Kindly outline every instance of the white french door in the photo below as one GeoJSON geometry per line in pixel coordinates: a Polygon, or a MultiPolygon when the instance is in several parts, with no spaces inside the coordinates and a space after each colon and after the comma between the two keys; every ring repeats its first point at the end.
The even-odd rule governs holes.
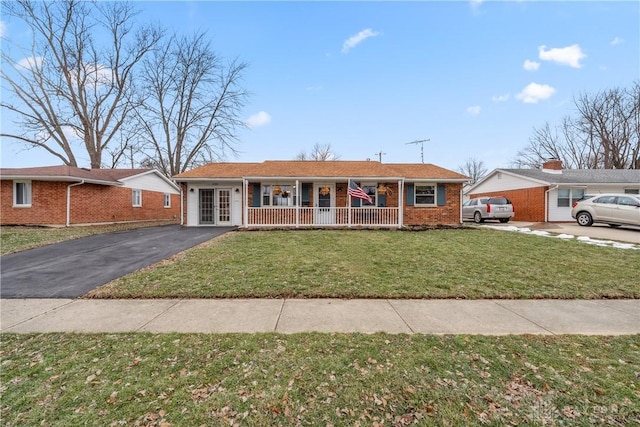
{"type": "Polygon", "coordinates": [[[216,188],[214,189],[199,189],[199,224],[204,225],[217,225],[222,226],[231,225],[231,189],[227,188],[216,188]]]}

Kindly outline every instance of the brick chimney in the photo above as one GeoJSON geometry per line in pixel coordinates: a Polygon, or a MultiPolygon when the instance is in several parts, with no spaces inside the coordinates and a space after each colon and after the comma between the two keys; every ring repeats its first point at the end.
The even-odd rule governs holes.
{"type": "Polygon", "coordinates": [[[549,159],[542,164],[542,170],[551,171],[560,171],[563,169],[563,165],[561,160],[557,159],[549,159]]]}

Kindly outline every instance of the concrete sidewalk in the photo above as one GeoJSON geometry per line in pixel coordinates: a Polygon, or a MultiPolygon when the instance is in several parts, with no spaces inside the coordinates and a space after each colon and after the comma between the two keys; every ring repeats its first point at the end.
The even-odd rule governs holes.
{"type": "Polygon", "coordinates": [[[0,304],[0,331],[10,333],[51,332],[76,332],[83,333],[128,332],[248,333],[261,332],[291,333],[304,332],[372,333],[379,332],[416,334],[474,334],[491,335],[530,334],[551,335],[556,334],[623,335],[640,333],[640,300],[361,300],[319,299],[259,299],[115,300],[49,299],[1,299],[0,304]]]}

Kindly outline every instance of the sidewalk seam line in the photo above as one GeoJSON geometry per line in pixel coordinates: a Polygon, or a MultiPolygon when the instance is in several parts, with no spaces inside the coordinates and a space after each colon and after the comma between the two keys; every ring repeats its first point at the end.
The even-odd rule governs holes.
{"type": "Polygon", "coordinates": [[[166,309],[159,313],[155,316],[139,327],[134,330],[134,332],[140,332],[142,328],[146,327],[148,325],[159,317],[161,316],[181,302],[185,300],[184,299],[180,299],[175,302],[175,303],[168,307],[166,309]]]}
{"type": "Polygon", "coordinates": [[[559,334],[537,323],[517,312],[505,306],[500,303],[500,300],[492,300],[495,304],[504,309],[514,314],[524,320],[550,333],[550,334],[555,336],[559,334]]]}
{"type": "Polygon", "coordinates": [[[274,329],[274,332],[277,332],[279,324],[284,308],[286,300],[286,298],[283,298],[281,306],[277,317],[274,329]]]}
{"type": "Polygon", "coordinates": [[[411,334],[416,334],[416,333],[413,329],[408,323],[397,310],[393,304],[392,303],[390,299],[386,299],[387,303],[390,305],[393,310],[407,327],[409,330],[411,334]]]}
{"type": "MultiPolygon", "coordinates": [[[[40,313],[29,318],[14,324],[5,329],[0,325],[0,331],[5,332],[10,332],[9,330],[32,320],[46,315],[46,314],[50,313],[67,306],[74,303],[77,299],[73,298],[68,302],[59,306],[53,308],[40,313]]],[[[29,299],[28,297],[24,299],[29,299]]]]}

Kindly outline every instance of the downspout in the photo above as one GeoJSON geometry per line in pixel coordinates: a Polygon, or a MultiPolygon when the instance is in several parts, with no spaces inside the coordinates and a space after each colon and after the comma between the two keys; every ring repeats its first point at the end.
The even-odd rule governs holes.
{"type": "MultiPolygon", "coordinates": [[[[462,226],[464,222],[463,221],[462,209],[464,201],[464,195],[462,187],[459,194],[459,220],[460,218],[459,222],[462,226]]],[[[464,186],[464,184],[461,185],[464,186]]]]}
{"type": "Polygon", "coordinates": [[[182,185],[180,185],[180,225],[183,226],[184,226],[184,202],[183,198],[184,198],[183,190],[184,186],[182,185]]]}
{"type": "Polygon", "coordinates": [[[548,209],[549,199],[548,201],[549,193],[552,191],[558,189],[559,185],[558,184],[553,187],[554,188],[549,188],[549,189],[545,191],[545,223],[548,222],[548,209]]]}
{"type": "Polygon", "coordinates": [[[80,181],[82,182],[75,183],[67,186],[67,194],[66,215],[66,227],[70,227],[70,211],[71,191],[71,187],[81,185],[85,183],[85,180],[80,181]]]}

